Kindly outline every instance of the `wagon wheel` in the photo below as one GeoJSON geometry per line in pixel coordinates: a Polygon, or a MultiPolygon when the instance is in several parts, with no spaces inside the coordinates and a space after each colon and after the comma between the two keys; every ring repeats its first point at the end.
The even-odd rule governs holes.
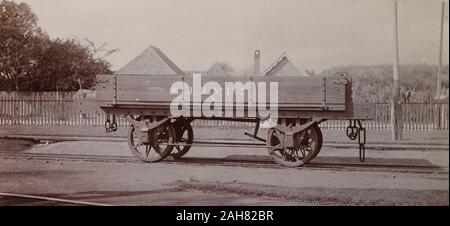
{"type": "Polygon", "coordinates": [[[267,145],[275,148],[269,148],[269,152],[274,161],[279,164],[290,167],[295,167],[302,166],[307,163],[313,158],[314,154],[318,149],[319,141],[319,136],[316,129],[310,128],[305,131],[303,138],[300,137],[300,135],[296,135],[293,139],[303,139],[298,143],[300,144],[293,148],[283,148],[280,142],[282,136],[281,132],[277,131],[273,128],[268,131],[267,145]]]}
{"type": "MultiPolygon", "coordinates": [[[[169,155],[173,148],[173,145],[167,145],[167,143],[174,143],[175,137],[176,137],[174,129],[170,123],[165,123],[149,131],[148,132],[150,137],[148,142],[142,142],[140,138],[145,132],[141,132],[139,128],[132,125],[129,130],[128,137],[128,143],[132,153],[135,156],[141,160],[147,162],[156,162],[162,160],[169,155]]],[[[142,121],[146,118],[140,117],[136,120],[142,121]]]]}
{"type": "Polygon", "coordinates": [[[183,120],[178,120],[174,123],[173,124],[174,129],[176,133],[177,142],[183,143],[182,144],[173,146],[176,147],[174,148],[169,156],[171,158],[176,159],[180,158],[188,152],[191,147],[191,145],[193,142],[193,130],[191,125],[189,121],[182,119],[183,120]],[[184,144],[189,144],[187,145],[182,145],[184,144]]]}
{"type": "MultiPolygon", "coordinates": [[[[323,136],[320,127],[316,124],[312,126],[311,125],[311,129],[316,130],[314,131],[317,135],[318,140],[318,144],[314,150],[314,152],[310,160],[310,161],[316,157],[318,157],[317,156],[321,150],[323,142],[323,136]]],[[[294,122],[295,124],[295,120],[293,121],[286,120],[286,125],[292,124],[294,122]]],[[[304,145],[308,145],[307,144],[308,139],[304,139],[303,142],[304,145]]],[[[302,122],[299,123],[302,124],[306,122],[307,121],[304,121],[302,122]]],[[[309,133],[305,135],[308,136],[310,136],[309,133]]]]}
{"type": "Polygon", "coordinates": [[[311,160],[315,158],[316,156],[317,158],[317,156],[321,150],[323,142],[323,136],[321,130],[318,126],[319,125],[315,125],[311,127],[311,128],[316,131],[314,132],[317,134],[318,140],[318,145],[316,146],[316,150],[315,150],[313,155],[311,159],[311,160]]]}

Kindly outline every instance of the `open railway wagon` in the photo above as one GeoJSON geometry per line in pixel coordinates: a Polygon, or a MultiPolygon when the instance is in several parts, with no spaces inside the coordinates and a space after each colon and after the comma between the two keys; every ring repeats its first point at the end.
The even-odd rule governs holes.
{"type": "MultiPolygon", "coordinates": [[[[116,117],[125,117],[130,123],[128,138],[129,147],[134,155],[145,162],[156,162],[166,158],[177,159],[187,153],[192,146],[205,144],[196,144],[191,122],[197,119],[208,120],[225,120],[255,123],[255,130],[244,134],[256,140],[252,143],[208,142],[209,146],[238,146],[267,149],[270,155],[276,163],[290,167],[302,166],[316,157],[322,148],[323,139],[321,131],[318,125],[325,120],[346,120],[350,122],[345,134],[352,140],[358,140],[360,160],[364,162],[365,152],[366,131],[361,121],[373,119],[375,113],[371,105],[354,103],[352,99],[352,85],[351,80],[344,72],[331,76],[292,77],[265,76],[242,77],[232,76],[206,76],[201,78],[201,84],[212,82],[226,89],[215,91],[224,93],[237,91],[227,89],[227,83],[240,84],[267,84],[268,91],[271,83],[278,83],[278,103],[277,110],[278,116],[266,135],[259,135],[260,125],[266,120],[272,120],[272,116],[261,116],[258,106],[259,102],[247,97],[257,90],[250,89],[235,92],[232,100],[226,100],[222,97],[222,114],[217,113],[211,117],[193,112],[201,109],[203,104],[210,96],[211,90],[205,91],[205,87],[196,87],[196,75],[173,76],[163,75],[98,75],[96,79],[96,98],[80,100],[77,104],[81,113],[107,113],[105,125],[106,132],[112,132],[117,130],[116,117]],[[172,107],[175,99],[181,100],[175,109],[183,109],[184,114],[174,114],[172,107]],[[172,85],[178,82],[184,85],[175,93],[171,92],[172,85]],[[196,90],[202,90],[200,98],[193,97],[196,90]],[[249,111],[251,107],[256,105],[256,115],[249,111]],[[231,109],[234,114],[227,114],[226,109],[231,109]],[[244,114],[236,114],[239,109],[244,114]]],[[[263,98],[267,98],[266,107],[272,103],[270,97],[274,93],[270,93],[263,98]]],[[[208,106],[210,110],[215,108],[208,106]]]]}

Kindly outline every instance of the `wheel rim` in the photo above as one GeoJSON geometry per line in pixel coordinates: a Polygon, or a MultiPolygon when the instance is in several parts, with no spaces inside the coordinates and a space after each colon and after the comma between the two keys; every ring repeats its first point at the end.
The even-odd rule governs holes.
{"type": "Polygon", "coordinates": [[[320,152],[323,144],[323,137],[322,133],[320,129],[317,125],[313,126],[312,129],[314,129],[317,134],[318,138],[318,145],[316,145],[316,149],[311,159],[310,160],[310,161],[314,159],[320,152]]]}
{"type": "Polygon", "coordinates": [[[282,133],[274,129],[270,129],[268,134],[267,145],[276,148],[269,148],[269,152],[275,162],[282,165],[290,167],[294,167],[301,166],[309,162],[313,157],[318,147],[318,136],[317,131],[309,127],[304,133],[302,137],[300,133],[293,138],[297,140],[302,139],[297,146],[293,148],[283,148],[280,143],[282,133]]]}
{"type": "MultiPolygon", "coordinates": [[[[173,128],[170,123],[166,123],[148,132],[152,133],[153,141],[145,144],[140,141],[141,133],[142,133],[137,127],[131,126],[129,131],[128,142],[130,148],[133,154],[140,159],[147,162],[154,162],[162,160],[169,155],[173,148],[173,145],[167,145],[174,142],[175,138],[175,133],[173,128]]],[[[140,121],[143,119],[137,119],[140,121]]]]}
{"type": "Polygon", "coordinates": [[[179,145],[175,145],[170,155],[171,158],[176,159],[180,158],[186,154],[189,150],[191,147],[190,143],[191,145],[193,142],[193,130],[191,125],[188,121],[184,120],[179,120],[174,123],[173,126],[176,131],[176,136],[177,142],[181,143],[183,143],[179,145]],[[182,145],[184,144],[189,144],[187,145],[182,145]]]}

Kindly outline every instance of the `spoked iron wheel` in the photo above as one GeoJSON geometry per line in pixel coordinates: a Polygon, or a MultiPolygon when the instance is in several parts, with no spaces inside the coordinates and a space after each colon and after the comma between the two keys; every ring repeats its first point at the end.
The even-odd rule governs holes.
{"type": "Polygon", "coordinates": [[[269,152],[273,160],[277,163],[286,166],[291,167],[295,167],[302,166],[310,161],[314,156],[319,147],[319,136],[316,129],[310,127],[300,135],[300,133],[293,138],[298,141],[296,146],[292,148],[283,148],[281,144],[282,136],[281,132],[277,131],[273,128],[268,131],[267,145],[274,148],[269,148],[269,152]]]}
{"type": "Polygon", "coordinates": [[[317,158],[317,156],[321,150],[323,143],[323,136],[321,130],[318,125],[315,125],[311,127],[311,128],[316,131],[314,132],[317,134],[318,140],[318,145],[316,146],[316,150],[315,150],[313,155],[311,159],[311,160],[315,158],[316,156],[317,158]]]}
{"type": "MultiPolygon", "coordinates": [[[[156,162],[162,160],[169,155],[172,150],[174,146],[172,145],[168,145],[168,143],[174,143],[176,135],[174,129],[170,123],[165,123],[147,132],[141,132],[140,129],[132,125],[129,130],[128,137],[128,143],[132,153],[135,156],[141,160],[147,162],[156,162]],[[148,133],[149,141],[142,141],[141,137],[145,135],[141,133],[148,133]]],[[[145,117],[140,117],[136,120],[140,121],[149,120],[145,117]]]]}
{"type": "Polygon", "coordinates": [[[173,127],[175,131],[176,135],[176,139],[179,144],[174,146],[174,148],[169,156],[169,158],[176,159],[180,158],[186,154],[189,150],[191,147],[192,142],[193,144],[193,130],[191,125],[189,121],[183,119],[179,119],[173,123],[173,127]]]}

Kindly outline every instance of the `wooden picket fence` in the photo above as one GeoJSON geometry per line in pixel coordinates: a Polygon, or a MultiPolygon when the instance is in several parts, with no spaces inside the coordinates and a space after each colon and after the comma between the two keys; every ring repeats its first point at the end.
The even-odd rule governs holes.
{"type": "MultiPolygon", "coordinates": [[[[44,126],[49,125],[66,125],[89,126],[104,126],[105,115],[83,115],[76,112],[75,99],[81,96],[72,92],[65,92],[21,93],[16,92],[12,93],[0,92],[0,126],[5,125],[40,125],[44,126]]],[[[426,131],[435,130],[448,130],[449,103],[408,103],[401,105],[402,115],[403,129],[408,130],[426,131]]],[[[377,103],[375,104],[376,116],[374,120],[363,122],[366,128],[378,130],[390,130],[390,104],[384,103],[377,103]]],[[[253,126],[253,124],[245,122],[221,121],[197,120],[193,122],[194,126],[253,126]]],[[[348,121],[326,121],[321,124],[322,128],[337,130],[343,130],[348,126],[348,121]]],[[[122,118],[118,118],[118,126],[124,126],[129,124],[122,118]]]]}
{"type": "MultiPolygon", "coordinates": [[[[442,130],[449,130],[449,103],[401,103],[402,119],[402,128],[405,130],[421,131],[442,130]]],[[[373,120],[363,122],[364,126],[369,129],[380,130],[391,130],[391,107],[389,103],[375,103],[375,119],[373,120]]],[[[341,130],[345,129],[349,123],[345,121],[326,121],[321,124],[322,128],[341,130]]]]}

